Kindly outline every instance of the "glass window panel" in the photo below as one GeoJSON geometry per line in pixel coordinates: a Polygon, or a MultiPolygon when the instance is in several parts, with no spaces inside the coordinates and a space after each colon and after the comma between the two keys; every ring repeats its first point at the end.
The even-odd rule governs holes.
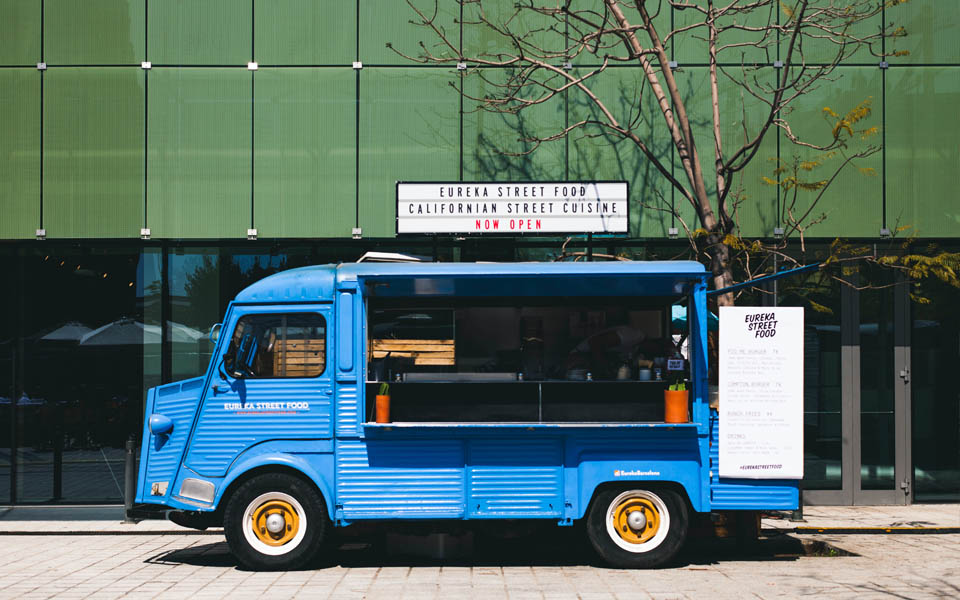
{"type": "Polygon", "coordinates": [[[35,0],[0,0],[0,28],[0,65],[35,65],[41,61],[41,4],[35,0]]]}
{"type": "Polygon", "coordinates": [[[142,427],[143,369],[143,340],[160,333],[145,326],[138,300],[139,251],[132,248],[113,248],[45,246],[25,255],[25,327],[29,341],[24,346],[24,393],[19,411],[18,496],[19,501],[121,501],[125,440],[142,427]]]}
{"type": "MultiPolygon", "coordinates": [[[[259,235],[265,237],[349,237],[356,218],[355,199],[356,191],[355,74],[352,69],[260,69],[255,76],[255,223],[259,235]]],[[[389,198],[383,198],[384,205],[389,205],[389,198]]]]}
{"type": "MultiPolygon", "coordinates": [[[[564,179],[566,171],[565,142],[561,140],[538,143],[534,140],[551,136],[562,130],[565,117],[565,98],[557,96],[542,104],[525,109],[515,114],[482,110],[473,98],[500,96],[503,91],[501,86],[508,82],[510,71],[503,69],[486,69],[469,72],[464,81],[467,96],[464,100],[463,129],[463,170],[465,181],[554,181],[564,179]]],[[[542,88],[532,85],[520,92],[534,97],[542,88]]],[[[549,80],[550,85],[562,85],[559,81],[549,80]]]]}
{"type": "MultiPolygon", "coordinates": [[[[257,62],[261,65],[350,65],[356,56],[357,14],[356,1],[320,2],[313,0],[255,0],[255,50],[257,62]]],[[[367,13],[378,13],[380,9],[363,11],[367,13]]]]}
{"type": "MultiPolygon", "coordinates": [[[[829,36],[821,27],[808,27],[803,30],[804,34],[795,46],[795,55],[791,64],[830,64],[836,61],[848,63],[853,62],[875,64],[881,60],[878,56],[882,49],[881,41],[878,36],[883,23],[882,12],[873,16],[861,19],[846,28],[850,35],[841,46],[837,36],[829,36]],[[851,38],[865,40],[870,37],[869,43],[858,44],[852,43],[851,38]]],[[[846,26],[844,20],[832,18],[828,19],[818,16],[814,21],[819,25],[832,27],[834,31],[843,30],[846,26]]],[[[837,9],[837,3],[832,0],[813,0],[807,9],[808,13],[826,8],[837,9]]],[[[780,35],[780,59],[786,60],[790,38],[786,35],[780,35]]],[[[869,12],[876,9],[878,3],[858,3],[853,9],[859,13],[869,12]]],[[[778,9],[780,24],[786,23],[787,20],[782,9],[778,9]]],[[[889,12],[886,21],[891,21],[889,12]]]]}
{"type": "Polygon", "coordinates": [[[190,238],[243,238],[250,224],[251,156],[251,72],[239,69],[183,69],[155,69],[149,73],[148,179],[147,183],[148,225],[155,237],[190,238]]]}
{"type": "MultiPolygon", "coordinates": [[[[379,2],[373,10],[368,0],[356,0],[361,3],[359,30],[361,34],[359,48],[361,61],[366,65],[403,65],[411,62],[398,53],[417,58],[424,53],[419,43],[423,42],[429,52],[437,57],[455,57],[458,53],[450,48],[430,27],[414,24],[423,21],[407,2],[379,2]]],[[[459,17],[459,5],[455,2],[437,2],[433,0],[413,0],[412,4],[430,18],[438,8],[436,23],[453,48],[459,47],[460,39],[459,26],[456,21],[459,17]]]]}
{"type": "MultiPolygon", "coordinates": [[[[776,164],[776,130],[768,130],[760,148],[745,168],[737,172],[726,182],[730,189],[726,201],[729,214],[739,226],[741,235],[748,237],[771,236],[776,225],[776,188],[765,184],[762,177],[772,177],[776,164]]],[[[768,84],[773,69],[742,69],[730,67],[727,71],[730,76],[720,75],[719,88],[721,135],[725,159],[731,158],[740,147],[757,135],[766,117],[765,105],[751,95],[744,85],[755,91],[768,84]],[[730,82],[730,77],[734,78],[746,84],[730,82]]],[[[711,205],[715,211],[718,203],[715,169],[715,141],[713,133],[712,98],[708,67],[684,68],[677,77],[690,121],[704,176],[704,182],[711,205]]],[[[681,194],[675,193],[674,198],[680,216],[691,230],[701,226],[693,209],[681,194]]],[[[692,187],[675,152],[674,174],[688,189],[692,187]]],[[[662,114],[655,108],[658,120],[653,123],[661,132],[666,129],[662,114]]]]}
{"type": "Polygon", "coordinates": [[[5,315],[0,320],[0,503],[10,503],[13,426],[13,403],[16,396],[14,386],[14,369],[20,363],[17,359],[18,344],[16,340],[20,322],[19,306],[22,301],[22,283],[17,279],[20,259],[13,247],[2,247],[0,251],[0,272],[6,273],[13,286],[15,293],[0,294],[0,314],[5,315]]]}
{"type": "Polygon", "coordinates": [[[893,273],[878,267],[865,265],[860,268],[860,285],[877,286],[877,289],[864,289],[860,291],[860,400],[861,488],[865,490],[878,489],[894,490],[895,432],[895,417],[894,413],[895,385],[899,380],[894,369],[894,295],[898,290],[887,286],[893,284],[893,273]]]}
{"type": "Polygon", "coordinates": [[[839,490],[842,486],[842,447],[841,390],[840,284],[825,273],[815,273],[781,279],[778,285],[779,306],[801,306],[805,308],[804,335],[804,472],[803,489],[808,490],[839,490]]]}
{"type": "Polygon", "coordinates": [[[144,37],[145,33],[145,2],[141,0],[98,0],[79,2],[72,0],[45,0],[44,11],[45,43],[45,60],[51,64],[91,65],[96,64],[139,64],[145,57],[144,37]]]}
{"type": "Polygon", "coordinates": [[[219,250],[215,248],[180,248],[169,251],[167,273],[170,297],[170,321],[167,325],[171,331],[183,331],[189,335],[170,336],[171,380],[176,381],[198,376],[205,373],[213,350],[208,334],[211,327],[221,321],[229,298],[223,298],[221,292],[223,275],[219,250]],[[198,332],[205,335],[196,335],[191,332],[198,332]]]}
{"type": "Polygon", "coordinates": [[[924,237],[956,237],[960,223],[960,203],[956,198],[956,191],[960,185],[960,163],[958,159],[956,119],[952,116],[960,100],[960,80],[954,67],[912,67],[887,71],[886,157],[888,173],[887,182],[887,220],[890,227],[910,227],[903,233],[924,237]]]}
{"type": "Polygon", "coordinates": [[[530,4],[537,8],[557,9],[557,4],[538,0],[531,3],[518,3],[513,0],[494,0],[475,3],[466,3],[463,8],[463,54],[467,57],[478,57],[488,60],[501,60],[506,57],[501,55],[517,56],[521,53],[562,62],[567,44],[565,34],[566,20],[563,14],[542,14],[524,7],[530,4]],[[512,34],[515,38],[500,33],[501,31],[512,34]]]}
{"type": "MultiPolygon", "coordinates": [[[[803,182],[828,181],[842,166],[846,157],[871,146],[879,147],[882,109],[882,71],[874,67],[840,67],[829,80],[822,80],[818,87],[800,97],[785,116],[795,135],[805,142],[822,146],[831,143],[833,126],[838,122],[823,110],[828,107],[840,116],[844,116],[869,99],[871,114],[853,125],[855,133],[875,126],[877,133],[864,140],[859,132],[852,136],[849,147],[832,154],[793,144],[784,137],[781,142],[780,158],[788,169],[807,161],[820,165],[809,171],[800,168],[796,171],[803,182]]],[[[882,225],[882,160],[880,151],[847,164],[827,188],[819,202],[813,205],[819,191],[787,190],[781,192],[781,220],[790,234],[789,214],[806,226],[806,237],[877,237],[882,225]]],[[[792,170],[780,178],[791,174],[792,170]]]]}
{"type": "MultiPolygon", "coordinates": [[[[569,178],[573,180],[623,180],[628,182],[630,195],[630,235],[634,237],[666,237],[671,226],[670,211],[673,189],[653,164],[633,142],[598,126],[589,126],[572,132],[569,136],[569,178]]],[[[623,126],[633,123],[633,130],[669,171],[672,167],[672,142],[667,133],[662,116],[653,98],[641,69],[631,67],[612,68],[589,79],[587,86],[623,126]]],[[[606,118],[596,104],[585,93],[572,89],[567,95],[569,122],[574,123],[589,119],[605,122],[606,118]]],[[[590,71],[585,69],[575,69],[572,74],[581,77],[590,71]]]]}
{"type": "Polygon", "coordinates": [[[189,0],[165,0],[161,2],[156,1],[148,3],[148,24],[149,28],[147,57],[155,64],[182,65],[242,65],[252,60],[252,6],[250,0],[205,0],[201,2],[189,0]]]}
{"type": "Polygon", "coordinates": [[[143,222],[144,141],[144,73],[140,68],[55,68],[45,73],[44,104],[44,224],[50,237],[83,238],[104,238],[137,237],[143,222]]]}
{"type": "Polygon", "coordinates": [[[916,285],[912,302],[911,357],[911,371],[912,447],[914,497],[917,501],[938,502],[957,502],[960,498],[960,393],[956,381],[956,372],[960,359],[960,314],[956,309],[960,299],[960,290],[929,277],[916,285]],[[921,297],[928,302],[917,302],[921,297]]]}
{"type": "Polygon", "coordinates": [[[0,239],[19,238],[33,238],[40,222],[40,73],[34,69],[0,69],[0,204],[5,212],[0,220],[0,239]]]}
{"type": "Polygon", "coordinates": [[[458,81],[455,70],[414,68],[372,69],[364,68],[361,73],[360,155],[360,185],[359,220],[365,237],[394,237],[396,229],[395,215],[396,181],[454,181],[458,180],[459,150],[459,103],[457,91],[448,84],[458,81]]]}
{"type": "Polygon", "coordinates": [[[926,64],[957,64],[960,60],[960,3],[940,0],[911,0],[910,2],[887,10],[885,18],[895,26],[903,26],[907,35],[887,42],[887,52],[900,51],[908,51],[907,55],[888,58],[891,63],[926,64]]]}
{"type": "MultiPolygon", "coordinates": [[[[774,2],[746,12],[729,11],[717,20],[718,26],[729,28],[720,33],[717,46],[717,62],[730,65],[757,64],[771,65],[777,58],[777,35],[775,31],[750,31],[746,28],[765,28],[771,23],[776,23],[780,5],[774,2]]],[[[674,10],[674,29],[689,28],[677,35],[674,44],[675,52],[674,56],[681,66],[688,64],[709,64],[709,49],[708,45],[709,31],[705,25],[706,15],[694,9],[674,10]]],[[[668,15],[658,30],[661,39],[670,31],[670,23],[668,15]]],[[[708,5],[707,0],[695,0],[691,3],[704,8],[708,5]]],[[[670,11],[665,8],[662,13],[667,16],[670,11]]]]}

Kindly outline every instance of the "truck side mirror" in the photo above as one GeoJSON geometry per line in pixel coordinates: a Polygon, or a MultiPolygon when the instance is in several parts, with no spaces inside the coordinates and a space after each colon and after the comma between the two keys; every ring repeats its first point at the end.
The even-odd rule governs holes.
{"type": "Polygon", "coordinates": [[[212,343],[216,346],[222,327],[222,323],[216,323],[211,329],[209,333],[209,338],[212,343]]]}

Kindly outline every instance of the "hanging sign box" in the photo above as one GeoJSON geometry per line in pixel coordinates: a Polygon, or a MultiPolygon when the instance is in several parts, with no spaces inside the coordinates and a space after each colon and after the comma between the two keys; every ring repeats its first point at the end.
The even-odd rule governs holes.
{"type": "Polygon", "coordinates": [[[803,400],[804,322],[803,307],[721,307],[719,319],[719,366],[720,420],[719,473],[720,477],[759,479],[803,479],[803,400]]]}
{"type": "Polygon", "coordinates": [[[629,225],[627,182],[463,182],[397,183],[397,234],[490,234],[627,233],[629,225]]]}

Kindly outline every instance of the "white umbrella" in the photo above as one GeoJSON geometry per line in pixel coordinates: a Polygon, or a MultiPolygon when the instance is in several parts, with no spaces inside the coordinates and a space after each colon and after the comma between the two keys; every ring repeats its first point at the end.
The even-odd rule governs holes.
{"type": "MultiPolygon", "coordinates": [[[[122,318],[89,332],[80,338],[79,344],[86,346],[105,346],[161,344],[161,328],[157,325],[149,325],[127,318],[122,318]]],[[[168,321],[168,332],[171,343],[195,343],[205,335],[199,331],[182,324],[168,321]]]]}
{"type": "Polygon", "coordinates": [[[78,322],[69,322],[47,333],[39,339],[43,341],[78,341],[86,334],[92,331],[92,329],[78,322]]]}

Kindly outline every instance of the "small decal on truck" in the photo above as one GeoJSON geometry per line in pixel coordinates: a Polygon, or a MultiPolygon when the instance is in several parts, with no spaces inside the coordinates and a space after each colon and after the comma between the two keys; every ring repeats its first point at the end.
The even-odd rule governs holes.
{"type": "Polygon", "coordinates": [[[660,472],[650,470],[646,471],[636,470],[618,470],[620,469],[614,471],[614,477],[629,476],[660,476],[660,472]]]}

